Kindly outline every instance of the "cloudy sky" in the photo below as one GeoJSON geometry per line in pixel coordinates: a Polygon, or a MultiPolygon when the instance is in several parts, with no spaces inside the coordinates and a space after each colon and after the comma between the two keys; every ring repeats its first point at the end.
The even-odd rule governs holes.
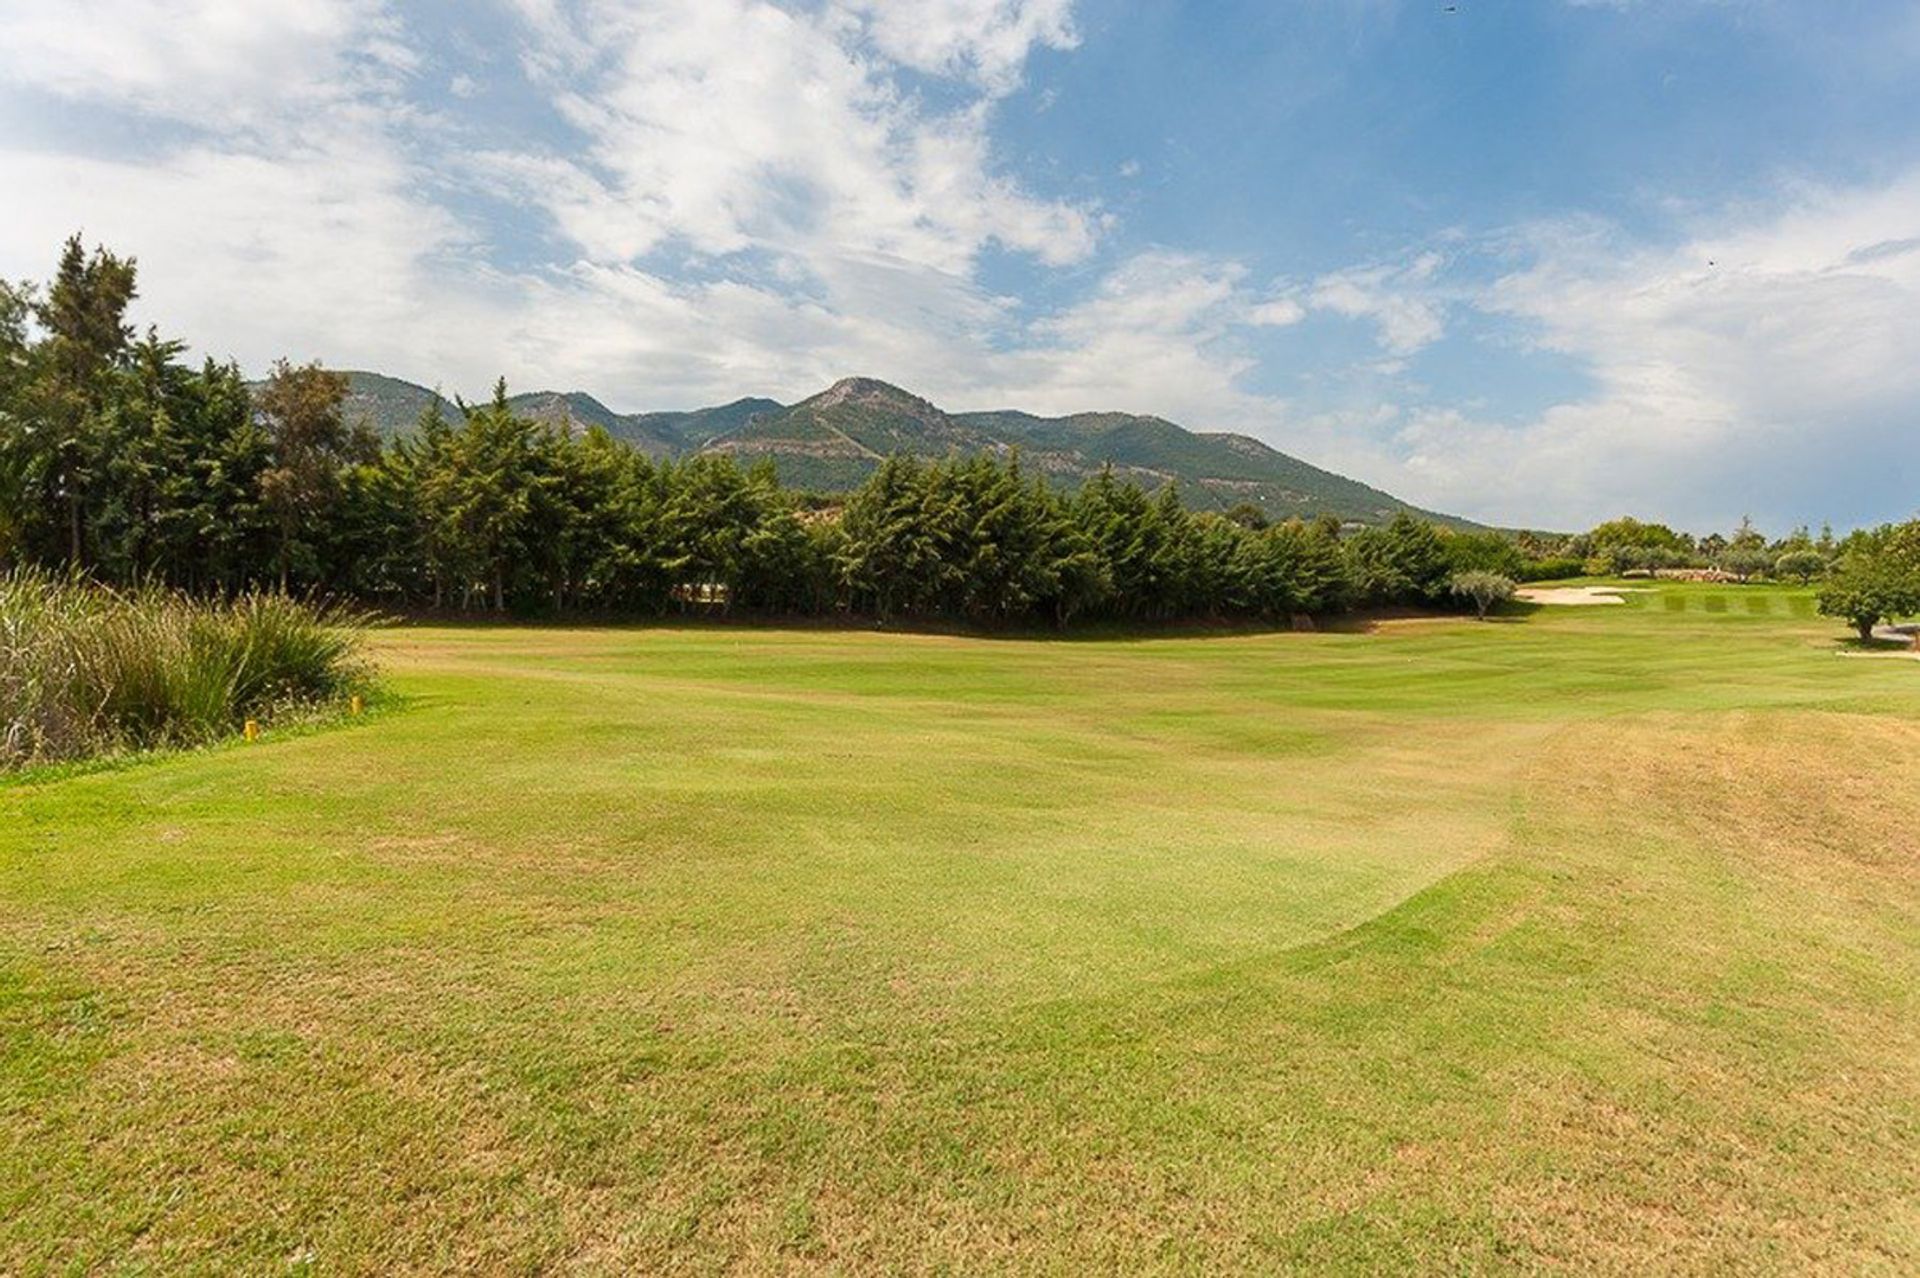
{"type": "Polygon", "coordinates": [[[1920,4],[1882,0],[609,0],[0,0],[0,276],[44,278],[71,230],[139,257],[142,320],[255,371],[280,354],[384,372],[474,395],[503,373],[515,389],[586,389],[619,410],[690,407],[760,393],[791,401],[853,372],[899,382],[949,408],[1154,411],[1196,429],[1238,429],[1427,505],[1500,521],[1567,527],[1628,511],[1708,530],[1750,513],[1766,527],[1900,518],[1920,507],[1920,4]]]}

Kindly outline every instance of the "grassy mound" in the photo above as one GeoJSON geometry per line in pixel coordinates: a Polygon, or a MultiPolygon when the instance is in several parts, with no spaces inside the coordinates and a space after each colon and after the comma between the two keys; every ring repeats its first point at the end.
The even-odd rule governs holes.
{"type": "Polygon", "coordinates": [[[236,730],[246,718],[271,719],[310,711],[366,683],[368,672],[362,653],[366,618],[357,613],[268,593],[251,593],[221,601],[198,600],[157,586],[124,593],[87,582],[27,572],[0,576],[0,770],[129,750],[205,743],[236,730]]]}

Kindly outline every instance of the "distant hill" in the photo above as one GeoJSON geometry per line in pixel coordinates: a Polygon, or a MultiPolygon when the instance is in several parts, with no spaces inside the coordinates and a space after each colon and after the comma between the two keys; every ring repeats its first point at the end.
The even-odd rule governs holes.
{"type": "MultiPolygon", "coordinates": [[[[1198,509],[1225,509],[1246,502],[1277,518],[1331,514],[1353,522],[1381,523],[1403,510],[1456,527],[1475,527],[1470,521],[1412,506],[1379,489],[1309,464],[1242,434],[1194,432],[1158,417],[1106,412],[1050,418],[1013,410],[948,414],[920,396],[875,379],[854,376],[790,407],[766,398],[744,398],[719,406],[680,412],[617,413],[586,393],[542,391],[511,396],[514,409],[534,419],[581,428],[600,428],[658,459],[724,451],[747,461],[770,457],[785,484],[814,490],[841,491],[857,485],[890,452],[937,458],[953,454],[1021,452],[1022,462],[1072,489],[1110,464],[1117,474],[1151,488],[1177,482],[1188,505],[1198,509]]],[[[437,393],[408,382],[368,372],[350,371],[349,416],[367,418],[384,436],[405,433],[437,393]]],[[[443,412],[457,420],[456,408],[442,397],[443,412]]]]}
{"type": "Polygon", "coordinates": [[[348,371],[349,393],[344,407],[348,422],[368,421],[384,438],[410,431],[429,404],[438,401],[442,411],[450,421],[457,421],[460,415],[454,404],[433,390],[402,380],[364,371],[348,371]]]}
{"type": "Polygon", "coordinates": [[[772,399],[748,397],[724,405],[683,412],[655,412],[632,415],[629,420],[662,437],[675,441],[679,450],[689,451],[698,450],[713,440],[738,430],[760,415],[782,412],[783,406],[772,399]]]}
{"type": "Polygon", "coordinates": [[[1090,477],[1106,465],[1149,488],[1176,481],[1189,507],[1225,509],[1248,502],[1275,518],[1330,513],[1355,522],[1379,523],[1404,510],[1447,524],[1469,527],[1470,521],[1414,507],[1381,490],[1312,465],[1247,436],[1230,433],[1195,433],[1158,417],[1111,413],[1085,413],[1059,418],[1043,418],[1016,411],[959,414],[957,421],[1019,446],[1028,462],[1051,474],[1076,481],[1090,477]]]}
{"type": "Polygon", "coordinates": [[[1072,489],[1110,464],[1118,474],[1153,489],[1174,481],[1191,508],[1220,510],[1248,502],[1273,517],[1331,515],[1358,522],[1381,523],[1403,510],[1455,526],[1472,526],[1469,521],[1412,506],[1380,490],[1314,466],[1240,434],[1192,432],[1161,418],[1120,413],[1086,413],[1050,419],[1014,410],[948,414],[916,395],[871,378],[849,378],[785,410],[763,414],[706,447],[747,457],[772,456],[784,482],[803,487],[833,489],[853,486],[890,452],[932,457],[987,451],[1003,454],[1018,447],[1024,462],[1072,489]]]}
{"type": "Polygon", "coordinates": [[[784,483],[800,487],[827,490],[853,487],[890,453],[935,457],[982,451],[1005,452],[1005,445],[990,435],[964,425],[921,398],[875,379],[849,378],[789,408],[754,416],[736,429],[705,444],[705,451],[730,452],[745,459],[771,457],[784,483]]]}

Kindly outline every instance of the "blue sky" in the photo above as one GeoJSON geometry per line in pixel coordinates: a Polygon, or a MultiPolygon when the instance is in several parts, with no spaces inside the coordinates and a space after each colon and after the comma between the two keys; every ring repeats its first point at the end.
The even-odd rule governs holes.
{"type": "Polygon", "coordinates": [[[476,0],[472,3],[3,0],[8,36],[0,52],[0,275],[42,277],[75,227],[141,259],[144,319],[253,370],[281,354],[382,371],[474,395],[502,372],[516,388],[587,389],[618,409],[685,407],[759,393],[794,400],[852,372],[898,381],[948,407],[1155,411],[1196,429],[1239,430],[1422,503],[1488,519],[1566,528],[1627,511],[1708,530],[1750,513],[1768,528],[1906,517],[1920,501],[1920,6],[1888,0],[1456,0],[1220,0],[1121,4],[1114,0],[476,0]]]}

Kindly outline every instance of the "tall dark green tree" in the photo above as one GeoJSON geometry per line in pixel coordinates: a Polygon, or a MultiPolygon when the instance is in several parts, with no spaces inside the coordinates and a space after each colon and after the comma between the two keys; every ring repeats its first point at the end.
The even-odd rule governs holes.
{"type": "Polygon", "coordinates": [[[1251,614],[1277,621],[1301,614],[1312,615],[1332,611],[1344,605],[1348,581],[1346,562],[1337,541],[1324,526],[1289,520],[1249,535],[1240,542],[1235,562],[1242,606],[1251,614]]]}
{"type": "Polygon", "coordinates": [[[842,521],[845,542],[841,550],[841,573],[855,606],[885,619],[900,611],[913,611],[944,574],[937,530],[929,526],[924,464],[909,456],[888,456],[847,500],[842,521]]]}
{"type": "Polygon", "coordinates": [[[470,602],[476,586],[485,592],[495,612],[506,610],[506,582],[523,547],[532,500],[530,464],[535,424],[514,414],[508,404],[504,379],[486,406],[467,410],[464,425],[449,438],[446,459],[437,477],[437,500],[444,522],[442,533],[457,574],[462,578],[463,603],[470,602]]]}
{"type": "Polygon", "coordinates": [[[28,325],[33,310],[34,286],[0,279],[0,568],[22,556],[25,533],[30,516],[34,424],[28,411],[27,392],[32,382],[33,349],[29,342],[28,325]]]}
{"type": "Polygon", "coordinates": [[[100,414],[110,393],[112,373],[127,359],[133,333],[124,316],[136,293],[136,265],[133,259],[118,257],[97,246],[89,255],[77,233],[66,242],[54,277],[43,299],[34,305],[34,316],[47,335],[40,349],[31,409],[39,439],[34,475],[44,499],[65,512],[68,563],[85,564],[85,511],[100,482],[94,468],[100,414]]]}
{"type": "Polygon", "coordinates": [[[272,445],[272,465],[260,478],[261,498],[276,520],[280,532],[278,570],[281,589],[288,588],[297,570],[309,580],[322,576],[313,554],[323,523],[337,513],[343,494],[343,472],[357,462],[372,460],[373,440],[348,426],[343,409],[350,384],[345,374],[324,369],[317,363],[297,367],[282,358],[258,394],[256,403],[272,445]]]}
{"type": "Polygon", "coordinates": [[[1356,587],[1362,598],[1372,603],[1413,605],[1437,603],[1445,596],[1450,569],[1445,541],[1435,527],[1402,511],[1383,527],[1362,529],[1347,540],[1348,558],[1356,587]]]}

